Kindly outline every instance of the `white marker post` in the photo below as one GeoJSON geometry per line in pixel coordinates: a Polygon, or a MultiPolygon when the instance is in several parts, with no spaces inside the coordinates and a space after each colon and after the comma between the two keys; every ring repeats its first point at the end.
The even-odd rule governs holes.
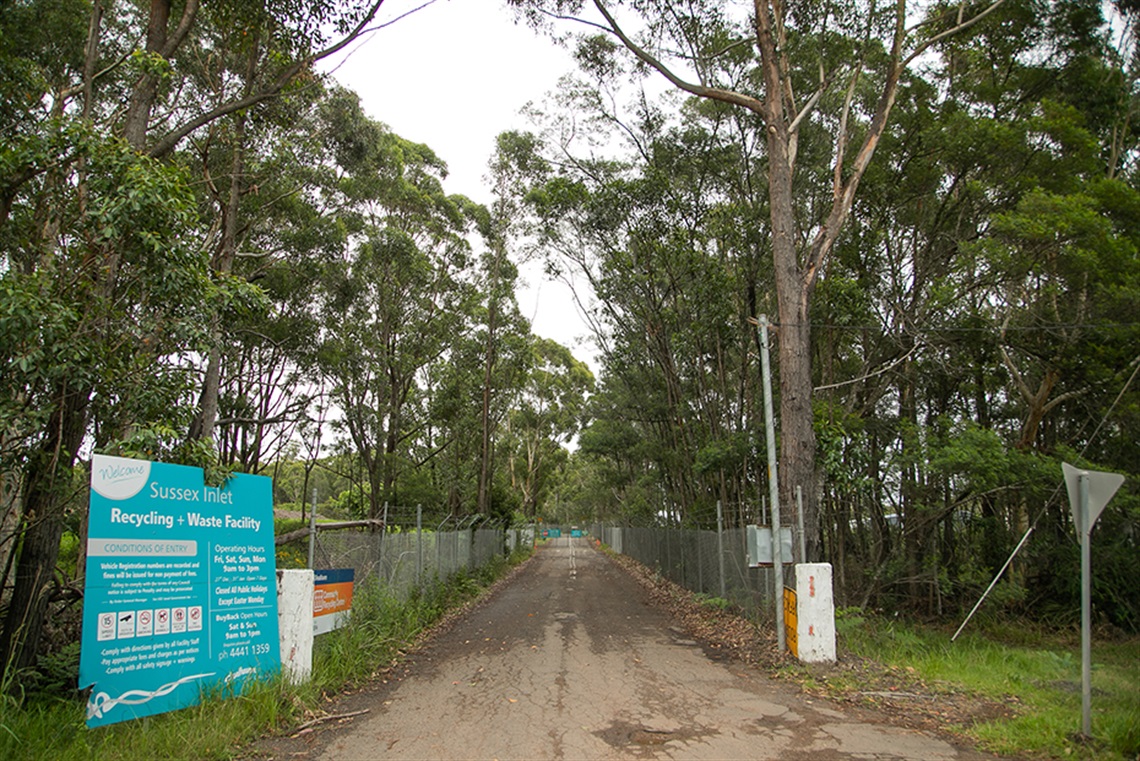
{"type": "Polygon", "coordinates": [[[795,565],[796,592],[796,627],[797,655],[800,661],[807,663],[833,663],[836,659],[836,634],[832,574],[832,566],[828,563],[803,563],[795,565]]]}
{"type": "Polygon", "coordinates": [[[310,679],[312,669],[313,627],[314,571],[310,569],[283,569],[277,571],[277,594],[281,668],[288,681],[293,684],[302,684],[310,679]]]}
{"type": "Polygon", "coordinates": [[[1062,467],[1069,496],[1074,521],[1081,543],[1081,609],[1082,631],[1082,732],[1087,737],[1091,737],[1091,530],[1104,508],[1114,495],[1125,479],[1122,475],[1112,473],[1082,470],[1063,462],[1062,467]]]}

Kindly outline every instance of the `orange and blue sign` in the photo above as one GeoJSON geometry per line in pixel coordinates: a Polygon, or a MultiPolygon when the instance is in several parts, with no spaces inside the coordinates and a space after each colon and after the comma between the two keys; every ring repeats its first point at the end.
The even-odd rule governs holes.
{"type": "Polygon", "coordinates": [[[351,612],[354,583],[354,568],[342,569],[314,570],[313,631],[314,635],[322,634],[344,626],[347,622],[351,612]]]}

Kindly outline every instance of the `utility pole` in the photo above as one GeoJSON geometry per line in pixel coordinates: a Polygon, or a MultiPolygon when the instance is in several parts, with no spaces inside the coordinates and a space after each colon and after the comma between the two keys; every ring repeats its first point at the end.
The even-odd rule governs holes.
{"type": "Polygon", "coordinates": [[[782,654],[786,647],[785,629],[783,613],[783,572],[782,543],[780,539],[780,507],[777,468],[778,464],[776,448],[773,409],[768,329],[769,323],[766,315],[759,315],[758,322],[760,336],[763,392],[766,434],[769,491],[771,510],[772,538],[772,553],[774,576],[773,590],[778,652],[782,654]]]}

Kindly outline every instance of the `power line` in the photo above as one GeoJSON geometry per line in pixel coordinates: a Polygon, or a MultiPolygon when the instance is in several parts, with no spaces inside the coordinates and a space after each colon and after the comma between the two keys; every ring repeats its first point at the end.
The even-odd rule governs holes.
{"type": "MultiPolygon", "coordinates": [[[[1038,332],[1052,332],[1060,330],[1084,330],[1097,332],[1140,329],[1140,323],[1113,323],[1099,324],[1077,323],[1056,323],[1042,326],[973,327],[959,326],[923,326],[914,330],[904,325],[902,332],[906,334],[917,333],[993,333],[997,334],[1015,332],[1025,333],[1038,332]]],[[[888,327],[881,325],[841,325],[821,323],[810,323],[810,327],[814,330],[888,331],[888,327]]],[[[787,326],[797,327],[803,323],[782,323],[787,326]]],[[[773,323],[776,327],[780,327],[781,323],[773,323]]]]}

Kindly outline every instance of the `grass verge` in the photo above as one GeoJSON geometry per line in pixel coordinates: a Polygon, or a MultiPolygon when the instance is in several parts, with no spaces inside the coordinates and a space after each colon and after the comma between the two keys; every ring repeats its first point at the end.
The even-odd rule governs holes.
{"type": "Polygon", "coordinates": [[[167,759],[229,759],[237,756],[248,742],[264,734],[283,731],[319,715],[325,696],[361,684],[392,664],[420,635],[451,612],[481,596],[495,581],[530,556],[528,548],[507,558],[499,557],[473,573],[458,575],[404,601],[360,586],[354,596],[354,614],[348,627],[320,636],[313,651],[313,679],[304,685],[290,685],[280,678],[252,686],[240,695],[209,694],[195,707],[91,730],[86,729],[84,702],[79,695],[31,694],[22,698],[0,691],[0,757],[6,761],[52,759],[56,761],[134,761],[140,757],[167,759]]]}
{"type": "Polygon", "coordinates": [[[929,715],[942,718],[951,730],[998,754],[1035,758],[1059,758],[1136,761],[1140,752],[1140,638],[1094,637],[1093,654],[1092,741],[1081,737],[1081,674],[1079,633],[1049,629],[1024,621],[988,625],[951,641],[948,630],[864,616],[859,611],[843,611],[837,621],[844,667],[830,673],[813,672],[806,678],[833,695],[905,711],[919,701],[929,703],[929,715]]]}

